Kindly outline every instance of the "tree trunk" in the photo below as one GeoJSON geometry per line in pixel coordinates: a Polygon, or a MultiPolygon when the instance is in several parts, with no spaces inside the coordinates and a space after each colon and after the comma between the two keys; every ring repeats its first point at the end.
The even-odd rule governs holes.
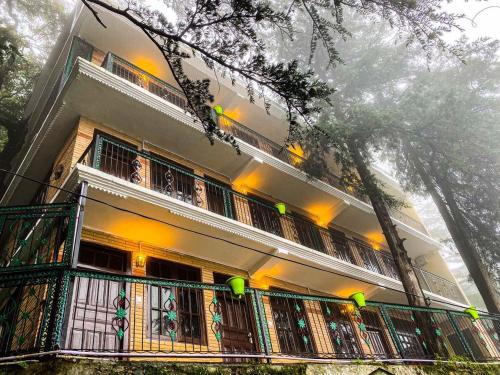
{"type": "Polygon", "coordinates": [[[482,297],[489,313],[500,314],[500,298],[479,255],[467,235],[468,231],[459,209],[454,200],[446,181],[441,178],[438,185],[443,195],[441,196],[427,171],[419,159],[410,148],[409,156],[425,186],[427,191],[431,194],[432,198],[445,222],[448,230],[464,262],[482,297]]]}
{"type": "MultiPolygon", "coordinates": [[[[4,148],[0,153],[0,168],[8,170],[12,170],[12,160],[21,149],[23,145],[27,132],[27,121],[19,121],[14,119],[10,119],[0,115],[0,123],[7,129],[7,142],[4,147],[4,148]]],[[[3,195],[7,186],[6,181],[7,176],[6,173],[0,171],[0,199],[3,195]]]]}
{"type": "MultiPolygon", "coordinates": [[[[414,269],[404,247],[403,242],[398,233],[391,219],[387,205],[384,200],[377,185],[375,176],[371,173],[361,152],[358,143],[351,141],[349,143],[349,149],[352,159],[360,177],[362,183],[367,192],[381,227],[394,260],[404,289],[410,306],[419,307],[427,307],[426,299],[419,282],[414,269]]],[[[415,322],[422,332],[425,338],[426,345],[431,352],[438,355],[445,355],[447,352],[443,342],[435,335],[430,315],[414,311],[415,322]]]]}

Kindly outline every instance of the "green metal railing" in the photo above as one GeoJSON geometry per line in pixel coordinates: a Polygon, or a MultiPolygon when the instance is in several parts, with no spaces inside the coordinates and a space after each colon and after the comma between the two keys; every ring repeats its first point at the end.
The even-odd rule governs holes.
{"type": "Polygon", "coordinates": [[[168,196],[238,221],[338,258],[351,263],[360,265],[374,272],[399,279],[391,255],[385,252],[377,252],[368,246],[339,235],[330,229],[319,226],[301,216],[288,212],[281,216],[274,206],[264,201],[238,192],[221,183],[196,175],[192,171],[154,155],[105,137],[98,134],[93,144],[86,151],[79,161],[110,174],[162,193],[168,196]],[[354,253],[360,254],[359,258],[354,253]]]}
{"type": "Polygon", "coordinates": [[[108,52],[102,64],[105,69],[118,76],[125,79],[130,82],[145,89],[154,94],[183,109],[186,107],[186,101],[183,92],[171,85],[134,65],[110,52],[108,52]]]}
{"type": "Polygon", "coordinates": [[[227,361],[247,359],[255,361],[294,358],[308,361],[342,359],[409,360],[416,361],[454,358],[458,356],[481,362],[500,360],[500,316],[482,315],[474,322],[469,315],[455,311],[370,302],[363,308],[357,308],[352,300],[287,292],[246,288],[242,298],[236,298],[227,285],[159,279],[104,273],[82,269],[35,271],[30,274],[4,274],[0,276],[0,356],[10,359],[21,354],[51,352],[55,350],[62,354],[109,356],[120,358],[132,356],[179,357],[219,357],[227,361]]]}
{"type": "Polygon", "coordinates": [[[31,268],[41,267],[50,264],[54,266],[67,264],[71,258],[73,246],[73,238],[75,230],[76,205],[72,204],[59,204],[57,205],[43,205],[8,207],[0,208],[0,272],[11,271],[17,268],[27,266],[31,268]]]}
{"type": "Polygon", "coordinates": [[[43,352],[52,348],[52,330],[51,323],[57,307],[55,298],[57,282],[57,274],[53,271],[34,271],[25,266],[25,273],[8,274],[4,273],[0,276],[0,356],[5,357],[22,354],[43,352]]]}

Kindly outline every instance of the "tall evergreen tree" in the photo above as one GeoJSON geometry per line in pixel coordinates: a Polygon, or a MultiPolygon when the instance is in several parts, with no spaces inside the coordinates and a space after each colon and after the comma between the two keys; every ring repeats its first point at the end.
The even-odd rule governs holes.
{"type": "Polygon", "coordinates": [[[400,121],[397,127],[385,129],[386,140],[391,140],[386,152],[396,167],[400,181],[410,191],[420,193],[425,192],[430,194],[444,219],[457,248],[480,292],[489,311],[493,313],[500,313],[500,297],[498,293],[500,285],[500,202],[498,198],[500,191],[500,97],[500,64],[498,53],[500,45],[498,41],[480,40],[473,43],[462,41],[462,49],[467,52],[465,65],[444,57],[431,66],[431,71],[423,71],[415,77],[397,100],[400,121]]]}
{"type": "MultiPolygon", "coordinates": [[[[27,133],[27,118],[24,118],[24,108],[37,77],[54,43],[55,38],[63,28],[67,15],[67,11],[72,2],[71,0],[7,0],[0,8],[0,167],[4,169],[10,169],[12,160],[22,147],[27,133]]],[[[3,173],[0,173],[0,181],[4,180],[3,173]]],[[[3,187],[0,182],[0,193],[2,193],[3,187]]]]}

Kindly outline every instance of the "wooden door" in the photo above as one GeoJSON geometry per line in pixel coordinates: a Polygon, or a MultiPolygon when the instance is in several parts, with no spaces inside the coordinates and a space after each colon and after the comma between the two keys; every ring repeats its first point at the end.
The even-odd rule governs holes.
{"type": "Polygon", "coordinates": [[[68,349],[90,351],[106,351],[121,352],[127,349],[127,330],[122,330],[125,335],[121,337],[118,333],[120,328],[114,319],[119,306],[117,304],[120,292],[126,288],[125,283],[106,280],[92,279],[84,277],[77,277],[75,281],[73,297],[73,301],[68,329],[68,337],[66,347],[68,349]]]}
{"type": "MultiPolygon", "coordinates": [[[[121,352],[127,350],[128,336],[128,321],[116,319],[118,308],[127,310],[126,316],[130,316],[128,297],[129,292],[125,282],[93,278],[85,276],[79,276],[74,279],[70,311],[65,344],[66,349],[89,351],[106,351],[121,352]]],[[[83,244],[80,249],[79,264],[84,267],[117,273],[125,271],[126,267],[126,254],[120,251],[105,249],[83,244]]]]}
{"type": "Polygon", "coordinates": [[[257,337],[253,327],[255,326],[251,307],[251,301],[243,296],[241,299],[234,298],[227,293],[220,292],[217,297],[220,303],[222,319],[222,331],[221,348],[224,353],[255,353],[257,337]]]}

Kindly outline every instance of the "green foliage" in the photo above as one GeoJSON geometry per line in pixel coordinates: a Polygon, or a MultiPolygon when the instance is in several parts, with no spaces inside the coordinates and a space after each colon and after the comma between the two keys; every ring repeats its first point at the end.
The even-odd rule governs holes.
{"type": "Polygon", "coordinates": [[[29,97],[35,81],[50,50],[66,18],[65,7],[66,2],[57,0],[7,0],[0,8],[0,167],[9,169],[12,159],[22,147],[27,130],[27,122],[23,115],[25,105],[29,97]]]}
{"type": "MultiPolygon", "coordinates": [[[[351,17],[348,23],[353,37],[336,45],[345,62],[334,69],[325,69],[327,58],[319,53],[314,63],[321,79],[335,83],[337,88],[331,99],[333,106],[324,108],[319,119],[320,134],[298,134],[296,141],[303,140],[314,153],[334,156],[341,164],[345,179],[356,185],[356,176],[348,175],[351,168],[348,151],[343,145],[350,139],[355,139],[367,161],[384,158],[392,164],[402,185],[412,193],[427,194],[412,160],[416,155],[430,173],[437,188],[450,188],[453,202],[457,204],[466,223],[466,233],[471,236],[473,247],[467,251],[477,251],[494,279],[499,280],[500,202],[498,198],[500,191],[500,114],[500,74],[498,56],[499,41],[481,40],[472,43],[462,39],[454,48],[461,51],[461,60],[448,53],[436,53],[430,62],[418,49],[405,46],[397,36],[382,24],[351,17]],[[406,149],[409,144],[414,151],[412,157],[406,149]]],[[[298,49],[293,45],[285,45],[280,51],[285,55],[298,49]]],[[[315,173],[326,165],[319,163],[313,163],[315,173]]],[[[306,62],[307,56],[300,56],[306,62]]],[[[313,161],[321,158],[314,156],[313,161]]]]}
{"type": "Polygon", "coordinates": [[[23,109],[32,87],[34,80],[39,69],[38,65],[23,56],[21,51],[23,45],[22,41],[11,28],[0,27],[0,130],[1,128],[0,137],[1,152],[8,141],[9,135],[11,136],[17,129],[22,119],[23,109]]]}
{"type": "Polygon", "coordinates": [[[500,285],[500,252],[500,202],[498,198],[500,191],[500,102],[500,63],[498,59],[500,41],[480,40],[471,43],[462,39],[461,48],[465,53],[466,65],[443,57],[435,62],[430,71],[423,70],[416,75],[396,100],[398,125],[385,130],[386,155],[395,165],[400,181],[406,189],[416,193],[426,193],[420,174],[415,165],[416,160],[423,166],[441,195],[448,205],[452,203],[457,205],[460,213],[454,213],[454,218],[465,221],[466,233],[475,249],[480,255],[492,278],[500,285]]]}
{"type": "Polygon", "coordinates": [[[489,364],[473,362],[464,357],[457,356],[445,361],[437,361],[435,364],[422,366],[423,371],[427,374],[432,375],[447,375],[451,374],[458,375],[467,375],[471,374],[480,375],[494,375],[498,374],[499,364],[489,364]]]}

